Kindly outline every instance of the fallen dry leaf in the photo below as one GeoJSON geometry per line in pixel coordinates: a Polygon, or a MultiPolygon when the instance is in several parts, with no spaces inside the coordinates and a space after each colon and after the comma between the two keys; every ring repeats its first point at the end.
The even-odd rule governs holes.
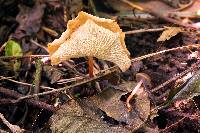
{"type": "Polygon", "coordinates": [[[160,41],[164,41],[168,40],[172,37],[177,35],[178,33],[182,32],[182,29],[179,27],[168,27],[167,30],[163,31],[161,35],[158,39],[157,41],[160,42],[160,41]]]}
{"type": "Polygon", "coordinates": [[[127,91],[121,91],[124,90],[129,90],[135,86],[135,82],[127,82],[117,87],[117,89],[115,89],[111,87],[106,89],[98,95],[90,98],[96,106],[105,112],[108,116],[113,118],[118,121],[122,123],[126,123],[130,128],[135,130],[142,126],[147,119],[149,115],[150,109],[150,101],[148,97],[148,95],[141,87],[140,91],[141,93],[137,96],[136,97],[132,103],[133,104],[133,108],[131,112],[128,112],[126,105],[121,99],[123,95],[127,94],[127,91]]]}
{"type": "MultiPolygon", "coordinates": [[[[51,129],[52,133],[80,133],[85,132],[94,133],[92,132],[99,133],[108,133],[125,132],[129,132],[128,130],[122,127],[118,126],[110,126],[101,120],[101,118],[94,117],[99,113],[94,109],[93,109],[92,105],[87,105],[89,104],[85,103],[85,107],[80,106],[80,103],[74,100],[69,101],[69,102],[62,106],[62,108],[51,117],[51,123],[50,121],[51,129]]],[[[98,114],[101,115],[103,114],[98,114]]]]}
{"type": "Polygon", "coordinates": [[[18,21],[19,25],[14,34],[13,35],[14,38],[19,39],[20,39],[26,36],[30,36],[38,32],[41,26],[42,19],[44,12],[45,5],[37,3],[33,8],[28,7],[24,5],[22,6],[21,4],[20,9],[20,13],[17,15],[16,20],[18,21]]]}

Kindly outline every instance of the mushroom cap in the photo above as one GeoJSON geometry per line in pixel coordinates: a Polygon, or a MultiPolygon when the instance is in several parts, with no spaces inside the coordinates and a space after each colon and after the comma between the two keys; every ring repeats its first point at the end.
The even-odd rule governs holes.
{"type": "Polygon", "coordinates": [[[104,28],[116,33],[117,31],[120,35],[120,41],[122,46],[126,51],[128,56],[129,55],[130,57],[130,54],[128,50],[127,51],[125,43],[124,41],[125,35],[122,31],[119,26],[114,20],[102,18],[97,17],[82,11],[81,11],[75,19],[71,20],[69,20],[67,25],[67,29],[66,31],[62,33],[61,37],[59,39],[55,39],[53,42],[48,44],[48,49],[50,56],[59,48],[61,44],[65,42],[66,40],[70,38],[71,34],[75,31],[83,24],[89,19],[96,23],[98,25],[104,27],[104,28]]]}
{"type": "Polygon", "coordinates": [[[53,42],[48,44],[48,48],[51,60],[51,64],[53,65],[69,59],[71,58],[75,58],[87,56],[91,56],[104,60],[110,61],[118,65],[122,71],[126,70],[130,67],[131,63],[131,59],[130,61],[129,56],[130,55],[125,45],[124,40],[125,35],[124,34],[120,28],[117,23],[110,19],[99,18],[91,15],[84,12],[80,12],[78,16],[73,20],[68,21],[68,29],[63,33],[59,39],[55,39],[53,42]]]}
{"type": "Polygon", "coordinates": [[[147,74],[143,73],[137,73],[136,76],[136,81],[138,82],[142,80],[145,85],[150,86],[151,86],[151,79],[147,74]]]}

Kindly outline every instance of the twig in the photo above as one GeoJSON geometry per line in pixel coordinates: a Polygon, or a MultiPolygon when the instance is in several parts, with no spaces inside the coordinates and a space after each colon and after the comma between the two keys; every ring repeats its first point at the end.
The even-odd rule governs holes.
{"type": "Polygon", "coordinates": [[[15,125],[11,125],[13,124],[9,123],[9,121],[7,121],[3,115],[3,114],[0,113],[0,118],[5,125],[13,132],[11,133],[21,133],[25,130],[23,128],[22,130],[19,126],[15,125]]]}
{"type": "Polygon", "coordinates": [[[142,29],[129,31],[124,32],[126,36],[127,35],[139,33],[148,32],[153,32],[162,31],[168,28],[156,28],[154,29],[142,29]]]}
{"type": "Polygon", "coordinates": [[[141,11],[144,11],[144,8],[133,3],[128,1],[129,0],[120,0],[124,3],[125,3],[130,6],[141,11]]]}
{"type": "MultiPolygon", "coordinates": [[[[33,87],[35,86],[32,84],[22,82],[11,79],[10,78],[12,77],[8,77],[0,76],[0,79],[1,77],[0,81],[2,79],[3,81],[3,79],[6,80],[10,81],[14,83],[26,86],[33,87]]],[[[40,86],[40,88],[44,89],[53,90],[54,88],[44,86],[40,86]]]]}
{"type": "Polygon", "coordinates": [[[193,70],[199,66],[195,66],[197,67],[191,67],[186,70],[182,72],[178,75],[173,77],[173,78],[170,79],[158,86],[151,90],[152,94],[153,93],[159,90],[167,85],[172,82],[178,79],[188,73],[192,71],[195,71],[193,70]]]}
{"type": "MultiPolygon", "coordinates": [[[[82,85],[84,84],[92,81],[107,75],[120,69],[116,65],[108,69],[102,70],[99,74],[99,75],[89,78],[85,80],[69,86],[58,89],[53,90],[41,93],[30,95],[25,96],[18,99],[19,100],[27,99],[28,98],[32,98],[38,96],[45,95],[57,92],[63,91],[77,86],[82,85]]],[[[131,60],[133,62],[137,61],[150,57],[163,53],[171,51],[180,50],[186,48],[196,47],[200,47],[200,44],[194,44],[192,45],[184,46],[170,49],[161,51],[154,53],[138,57],[131,60]]]]}
{"type": "Polygon", "coordinates": [[[49,55],[28,55],[24,56],[0,56],[0,59],[17,59],[30,58],[38,58],[49,57],[49,55]]]}
{"type": "Polygon", "coordinates": [[[174,127],[184,120],[186,117],[184,117],[182,118],[173,124],[160,131],[159,133],[166,132],[170,129],[174,127]]]}
{"type": "Polygon", "coordinates": [[[38,96],[45,95],[58,92],[66,90],[77,86],[82,85],[89,82],[93,81],[104,76],[116,71],[120,69],[116,66],[114,66],[106,70],[102,70],[98,76],[96,76],[86,79],[85,80],[72,85],[57,89],[41,93],[30,95],[25,96],[21,97],[18,99],[19,101],[24,99],[31,98],[38,96]]]}
{"type": "Polygon", "coordinates": [[[180,116],[188,118],[191,120],[198,120],[199,121],[200,120],[200,116],[198,114],[194,114],[184,113],[176,111],[164,111],[167,113],[174,116],[180,116]]]}
{"type": "Polygon", "coordinates": [[[32,39],[31,38],[30,42],[45,50],[47,53],[48,51],[48,49],[44,46],[43,46],[32,39]]]}
{"type": "Polygon", "coordinates": [[[59,36],[58,35],[58,33],[54,30],[44,26],[42,26],[42,29],[49,34],[55,37],[59,36]]]}
{"type": "Polygon", "coordinates": [[[200,44],[194,44],[190,45],[179,47],[169,49],[157,52],[149,54],[142,56],[132,59],[132,62],[143,60],[143,59],[151,57],[157,55],[164,53],[173,51],[180,50],[187,48],[198,47],[200,47],[200,44]]]}
{"type": "Polygon", "coordinates": [[[190,24],[187,24],[183,23],[180,21],[170,18],[166,15],[162,15],[157,12],[150,10],[152,9],[146,8],[144,10],[144,8],[137,5],[138,4],[133,4],[133,3],[127,0],[120,0],[125,3],[134,9],[136,8],[137,9],[144,12],[148,13],[152,15],[160,18],[171,23],[172,23],[185,27],[193,29],[198,29],[196,27],[190,24]]]}
{"type": "Polygon", "coordinates": [[[190,7],[194,4],[195,0],[191,0],[189,3],[179,8],[174,10],[174,12],[182,11],[190,7]]]}
{"type": "MultiPolygon", "coordinates": [[[[56,110],[54,106],[47,104],[44,102],[39,101],[34,99],[28,99],[24,101],[28,102],[27,103],[33,106],[35,106],[39,108],[45,109],[52,112],[55,112],[56,110]]],[[[3,94],[13,98],[17,99],[21,97],[23,97],[23,95],[13,90],[8,89],[1,87],[0,88],[0,93],[4,93],[3,94]]],[[[10,101],[12,103],[16,103],[20,101],[18,100],[14,100],[10,101]]]]}

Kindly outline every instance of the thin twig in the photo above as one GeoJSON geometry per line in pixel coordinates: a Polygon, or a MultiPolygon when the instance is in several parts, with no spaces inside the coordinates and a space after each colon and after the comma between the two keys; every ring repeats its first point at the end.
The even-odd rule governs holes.
{"type": "Polygon", "coordinates": [[[168,28],[156,28],[154,29],[142,29],[129,31],[124,32],[126,36],[127,35],[139,33],[150,32],[152,32],[162,31],[168,28]]]}
{"type": "MultiPolygon", "coordinates": [[[[47,104],[44,102],[39,101],[34,99],[29,99],[25,100],[27,103],[33,106],[35,106],[39,108],[45,109],[49,111],[54,112],[56,111],[56,108],[52,105],[47,104]]],[[[10,97],[17,99],[21,97],[23,97],[23,95],[13,90],[8,89],[1,87],[0,88],[0,93],[1,93],[10,97]]],[[[20,101],[18,100],[14,100],[10,101],[10,103],[16,103],[20,101]]],[[[8,102],[7,100],[6,102],[8,102]]]]}
{"type": "Polygon", "coordinates": [[[59,36],[58,35],[58,33],[54,30],[44,26],[42,26],[42,29],[49,34],[55,37],[59,36]]]}
{"type": "Polygon", "coordinates": [[[191,67],[186,70],[182,72],[178,75],[173,77],[173,78],[170,79],[158,86],[151,90],[152,94],[153,93],[159,90],[167,85],[172,82],[178,79],[188,73],[192,71],[195,71],[193,70],[199,66],[195,66],[197,67],[191,67]]]}
{"type": "Polygon", "coordinates": [[[185,116],[183,117],[179,120],[173,124],[160,131],[159,133],[166,132],[170,129],[174,127],[184,120],[186,117],[185,116]]]}
{"type": "Polygon", "coordinates": [[[120,0],[124,3],[125,3],[135,9],[137,9],[141,11],[144,11],[144,8],[131,2],[127,0],[120,0]]]}
{"type": "Polygon", "coordinates": [[[104,76],[116,71],[120,69],[116,66],[114,66],[106,70],[102,70],[98,76],[95,76],[84,80],[75,84],[61,88],[45,92],[31,95],[29,95],[21,97],[18,99],[16,100],[20,100],[19,101],[24,99],[31,98],[38,96],[45,95],[58,92],[66,90],[77,86],[82,85],[89,82],[93,81],[104,76]]]}
{"type": "MultiPolygon", "coordinates": [[[[104,70],[102,70],[99,74],[99,76],[94,76],[96,77],[89,78],[85,80],[69,86],[58,89],[53,90],[41,93],[30,95],[25,96],[18,99],[19,100],[27,99],[28,98],[32,98],[38,96],[45,95],[57,92],[63,91],[77,86],[82,85],[84,84],[92,81],[102,77],[116,71],[120,69],[115,65],[116,66],[114,66],[108,69],[104,70]]],[[[170,49],[161,51],[154,53],[138,57],[131,60],[133,62],[137,61],[150,57],[163,53],[171,51],[180,50],[186,48],[196,47],[200,47],[200,44],[194,44],[192,45],[184,46],[170,49]]]]}
{"type": "Polygon", "coordinates": [[[0,56],[0,59],[17,59],[30,58],[38,58],[49,57],[49,55],[27,55],[23,56],[0,56]]]}
{"type": "Polygon", "coordinates": [[[200,47],[200,44],[194,44],[190,45],[179,47],[169,49],[157,52],[149,54],[142,56],[132,59],[132,62],[143,60],[143,59],[151,57],[157,55],[164,53],[173,51],[180,50],[187,48],[198,47],[200,47]]]}
{"type": "Polygon", "coordinates": [[[169,17],[166,15],[162,15],[156,11],[152,11],[152,10],[146,7],[145,9],[142,7],[127,0],[120,0],[124,3],[125,3],[134,9],[137,9],[144,12],[148,13],[152,15],[160,18],[171,23],[179,25],[185,27],[193,29],[197,29],[196,27],[191,24],[186,24],[181,21],[177,20],[174,19],[169,17]]]}
{"type": "Polygon", "coordinates": [[[189,3],[177,9],[173,10],[175,12],[182,11],[189,8],[190,7],[194,4],[195,0],[191,0],[189,3]]]}
{"type": "MultiPolygon", "coordinates": [[[[0,76],[1,79],[0,80],[7,80],[17,84],[31,87],[34,87],[34,85],[32,84],[22,82],[11,79],[10,78],[12,77],[8,77],[0,76]]],[[[40,88],[49,90],[53,90],[54,88],[44,86],[40,86],[40,88]]]]}
{"type": "Polygon", "coordinates": [[[13,132],[11,133],[21,133],[25,130],[23,128],[22,130],[19,126],[11,124],[10,122],[9,124],[9,120],[8,122],[3,115],[3,114],[0,113],[0,118],[5,125],[13,132]]]}

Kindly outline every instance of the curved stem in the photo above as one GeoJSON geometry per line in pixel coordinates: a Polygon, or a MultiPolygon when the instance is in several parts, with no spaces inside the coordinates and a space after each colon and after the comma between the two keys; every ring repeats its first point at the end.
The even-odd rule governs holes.
{"type": "Polygon", "coordinates": [[[91,77],[95,76],[93,74],[93,63],[94,65],[93,61],[93,57],[91,56],[88,57],[89,73],[89,76],[91,77]]]}
{"type": "Polygon", "coordinates": [[[141,79],[140,81],[135,87],[129,96],[126,101],[127,109],[128,107],[128,112],[130,112],[132,107],[130,103],[130,101],[136,93],[141,86],[143,82],[141,79]]]}

